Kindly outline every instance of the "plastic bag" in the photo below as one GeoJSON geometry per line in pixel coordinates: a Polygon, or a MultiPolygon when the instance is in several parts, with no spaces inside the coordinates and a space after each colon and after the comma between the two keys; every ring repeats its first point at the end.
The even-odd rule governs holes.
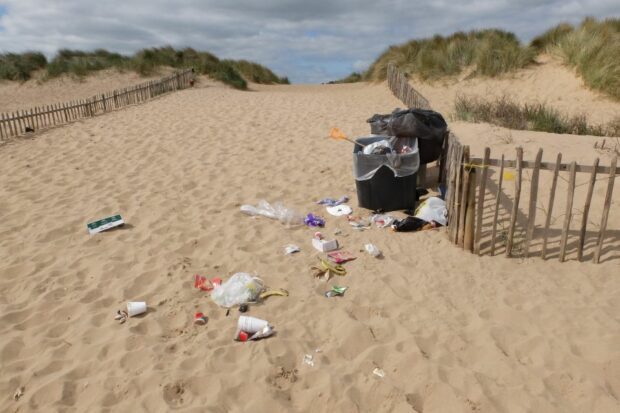
{"type": "Polygon", "coordinates": [[[395,220],[395,218],[389,215],[383,214],[375,214],[370,217],[371,222],[374,222],[377,227],[384,228],[390,226],[395,220]]]}
{"type": "MultiPolygon", "coordinates": [[[[395,177],[404,177],[409,176],[417,172],[420,163],[419,160],[418,143],[416,138],[388,138],[393,151],[385,154],[366,154],[361,150],[359,150],[359,145],[354,145],[353,160],[353,170],[355,179],[361,181],[371,179],[374,175],[382,166],[386,166],[394,172],[395,177]],[[400,151],[403,150],[404,146],[408,146],[406,152],[401,154],[400,151]]],[[[355,140],[361,144],[366,145],[366,148],[376,142],[385,141],[387,137],[362,137],[355,140]]]]}
{"type": "Polygon", "coordinates": [[[371,255],[376,258],[380,257],[382,254],[378,247],[373,244],[372,244],[368,243],[370,244],[365,244],[365,250],[371,255]]]}
{"type": "Polygon", "coordinates": [[[246,273],[237,273],[219,286],[215,287],[211,294],[213,301],[220,306],[227,308],[256,300],[264,288],[263,281],[246,273]]]}
{"type": "Polygon", "coordinates": [[[242,205],[240,209],[243,213],[253,216],[260,215],[273,219],[276,219],[287,225],[296,225],[304,223],[304,217],[292,209],[287,208],[278,202],[272,205],[268,202],[264,200],[261,200],[256,207],[251,205],[242,205]]]}
{"type": "Polygon", "coordinates": [[[436,197],[430,197],[420,204],[420,206],[416,210],[415,217],[423,220],[429,222],[433,221],[443,226],[447,226],[447,213],[446,202],[440,198],[436,197]]]}

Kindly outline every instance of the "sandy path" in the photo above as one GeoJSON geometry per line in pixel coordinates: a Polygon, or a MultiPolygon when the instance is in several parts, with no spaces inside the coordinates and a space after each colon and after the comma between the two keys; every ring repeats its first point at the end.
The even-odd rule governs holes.
{"type": "MultiPolygon", "coordinates": [[[[334,282],[351,287],[343,298],[326,299],[322,294],[328,287],[310,277],[308,267],[317,261],[310,244],[313,229],[290,229],[269,219],[247,217],[238,212],[240,204],[280,200],[299,211],[325,213],[312,202],[326,196],[354,195],[349,145],[324,138],[330,126],[338,126],[354,136],[366,133],[365,119],[374,112],[386,112],[399,105],[383,85],[358,85],[261,87],[256,92],[240,92],[218,87],[182,91],[146,104],[59,128],[0,147],[0,411],[203,411],[479,412],[611,412],[620,410],[620,259],[616,250],[607,250],[602,264],[477,257],[453,248],[440,232],[396,234],[381,229],[355,233],[342,219],[327,216],[326,234],[342,228],[341,243],[360,257],[346,266],[350,274],[334,282]],[[272,321],[278,335],[256,343],[232,342],[238,313],[234,309],[229,317],[204,294],[193,289],[193,273],[226,277],[238,271],[255,272],[271,286],[289,289],[289,298],[273,297],[249,313],[272,321]],[[90,237],[85,222],[119,212],[129,222],[127,228],[90,237]],[[119,326],[112,316],[128,300],[147,300],[150,311],[119,326]],[[358,251],[370,240],[382,249],[386,258],[378,260],[358,251]],[[191,316],[199,309],[211,317],[206,327],[194,327],[191,316]],[[303,251],[295,256],[283,256],[282,247],[296,242],[303,251]],[[12,401],[13,391],[23,384],[25,393],[19,401],[12,401]],[[314,368],[301,362],[305,353],[314,354],[314,368]],[[386,371],[383,380],[372,375],[375,366],[386,371]]],[[[609,227],[618,228],[618,213],[614,214],[609,227]]]]}

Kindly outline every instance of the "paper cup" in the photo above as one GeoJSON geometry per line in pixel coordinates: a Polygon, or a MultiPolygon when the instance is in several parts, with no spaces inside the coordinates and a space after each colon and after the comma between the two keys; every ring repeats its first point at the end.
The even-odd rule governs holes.
{"type": "Polygon", "coordinates": [[[255,333],[262,330],[262,329],[270,324],[265,320],[264,320],[249,316],[240,316],[238,322],[238,331],[243,331],[249,333],[255,333]]]}
{"type": "Polygon", "coordinates": [[[135,316],[146,312],[147,306],[145,302],[128,302],[127,305],[127,310],[129,317],[135,316]]]}

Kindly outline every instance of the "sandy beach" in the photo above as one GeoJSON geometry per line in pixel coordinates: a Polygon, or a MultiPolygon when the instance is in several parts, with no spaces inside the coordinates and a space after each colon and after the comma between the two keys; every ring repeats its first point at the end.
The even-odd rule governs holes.
{"type": "MultiPolygon", "coordinates": [[[[0,147],[0,410],[10,412],[58,411],[67,412],[176,411],[195,412],[620,412],[620,183],[616,185],[602,262],[576,262],[572,237],[568,263],[557,262],[558,238],[552,241],[552,259],[476,256],[452,246],[443,230],[404,234],[378,228],[359,232],[315,203],[320,198],[348,195],[355,213],[367,216],[370,212],[357,208],[350,144],[325,137],[334,125],[353,137],[368,135],[367,117],[403,106],[383,84],[256,86],[246,93],[203,80],[198,87],[174,93],[147,103],[11,141],[0,147]],[[237,272],[255,273],[271,287],[289,290],[289,297],[271,297],[259,305],[252,305],[248,314],[271,321],[277,332],[274,337],[246,343],[233,341],[239,312],[234,307],[229,314],[193,285],[193,274],[226,278],[237,272]],[[345,265],[348,274],[326,282],[313,279],[310,269],[321,255],[310,246],[314,228],[289,227],[270,219],[243,215],[238,208],[264,200],[281,203],[302,213],[314,212],[326,218],[326,235],[340,228],[339,242],[359,258],[345,265]],[[90,236],[85,223],[118,213],[128,222],[124,228],[90,236]],[[149,312],[119,325],[113,315],[129,301],[147,301],[149,312]],[[327,298],[322,294],[334,284],[349,286],[344,297],[327,298]],[[362,250],[368,241],[382,249],[383,259],[376,259],[362,250]],[[205,326],[193,325],[193,314],[200,310],[210,318],[205,326]],[[299,244],[301,253],[284,255],[284,245],[299,244]],[[313,356],[314,366],[302,362],[306,354],[313,356]],[[23,386],[23,396],[14,401],[14,391],[23,386]],[[383,379],[373,374],[375,367],[385,371],[383,379]]],[[[565,160],[589,163],[597,156],[608,166],[611,154],[593,149],[595,138],[507,130],[486,125],[449,122],[451,128],[480,156],[485,145],[512,159],[515,145],[523,145],[529,159],[541,145],[550,159],[561,149],[565,160]]],[[[606,182],[596,186],[595,198],[603,196],[606,182]]],[[[593,232],[602,211],[592,210],[593,232]]],[[[449,112],[448,104],[438,103],[437,110],[449,112]]],[[[54,101],[49,93],[39,99],[54,101]]]]}

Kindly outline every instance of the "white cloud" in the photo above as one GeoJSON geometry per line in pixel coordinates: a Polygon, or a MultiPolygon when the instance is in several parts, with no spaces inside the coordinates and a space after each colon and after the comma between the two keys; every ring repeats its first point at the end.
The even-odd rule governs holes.
{"type": "Polygon", "coordinates": [[[514,31],[525,41],[562,21],[577,22],[587,15],[604,17],[620,15],[620,6],[617,0],[521,0],[478,0],[464,1],[376,0],[304,1],[270,0],[263,2],[252,0],[223,1],[217,0],[178,0],[174,2],[159,0],[8,0],[1,3],[6,6],[6,14],[0,16],[0,51],[40,50],[51,56],[60,48],[96,49],[101,48],[130,54],[140,48],[168,45],[208,50],[223,58],[243,58],[258,61],[295,81],[318,82],[342,77],[354,70],[360,71],[390,44],[400,43],[415,37],[423,37],[476,28],[496,27],[514,31]]]}

